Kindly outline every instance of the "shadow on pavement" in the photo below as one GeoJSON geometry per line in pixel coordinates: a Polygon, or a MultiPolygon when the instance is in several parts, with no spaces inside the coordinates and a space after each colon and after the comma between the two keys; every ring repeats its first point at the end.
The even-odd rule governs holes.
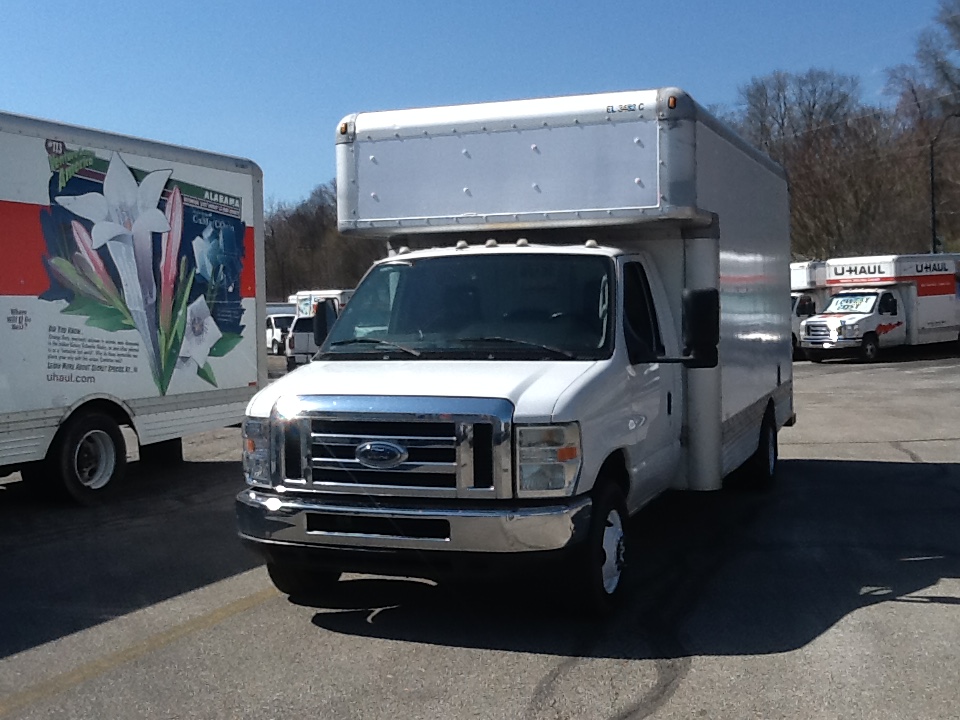
{"type": "Polygon", "coordinates": [[[351,635],[472,648],[543,653],[579,657],[670,660],[700,655],[778,654],[810,643],[849,613],[869,605],[893,601],[957,605],[960,599],[934,595],[912,596],[942,579],[960,577],[960,465],[810,460],[783,461],[777,489],[761,495],[730,491],[700,494],[678,493],[666,495],[643,510],[633,522],[633,568],[627,601],[614,617],[605,622],[582,620],[565,605],[563,589],[507,584],[446,587],[413,581],[367,577],[340,581],[335,595],[308,604],[318,609],[312,623],[319,628],[351,635]]]}
{"type": "Polygon", "coordinates": [[[243,572],[260,563],[237,542],[233,498],[243,485],[239,461],[222,462],[187,462],[165,469],[129,464],[125,491],[107,506],[90,508],[52,504],[37,499],[17,483],[0,492],[0,653],[3,658],[243,572]]]}
{"type": "MultiPolygon", "coordinates": [[[[828,357],[820,364],[854,364],[869,365],[903,363],[937,360],[954,359],[960,357],[960,341],[917,346],[900,346],[882,349],[877,360],[872,363],[865,362],[857,357],[835,358],[828,357]]],[[[816,363],[810,363],[804,356],[797,359],[812,365],[816,363]]]]}

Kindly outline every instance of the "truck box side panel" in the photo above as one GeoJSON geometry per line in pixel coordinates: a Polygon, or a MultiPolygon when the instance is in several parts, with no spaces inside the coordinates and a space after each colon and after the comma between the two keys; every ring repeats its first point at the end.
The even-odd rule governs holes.
{"type": "MultiPolygon", "coordinates": [[[[0,252],[12,262],[3,262],[0,272],[0,417],[11,424],[52,408],[62,414],[93,396],[127,402],[153,398],[174,408],[179,397],[216,390],[250,396],[265,379],[262,306],[262,181],[259,167],[248,161],[0,113],[0,252]]],[[[243,399],[231,398],[226,404],[237,405],[243,399]]]]}
{"type": "MultiPolygon", "coordinates": [[[[789,209],[787,186],[783,177],[743,152],[708,126],[697,123],[697,201],[700,208],[717,214],[719,218],[719,287],[721,294],[721,339],[720,350],[722,417],[725,424],[741,413],[750,411],[780,386],[792,382],[791,343],[785,329],[790,326],[789,209]]],[[[724,473],[733,469],[755,449],[757,436],[747,427],[738,438],[725,437],[724,473]]]]}
{"type": "Polygon", "coordinates": [[[566,127],[530,128],[507,132],[477,132],[406,139],[356,140],[352,160],[361,190],[357,197],[356,222],[411,226],[468,224],[477,222],[487,226],[548,221],[607,220],[607,211],[627,213],[659,205],[657,137],[657,121],[646,120],[566,127]]]}

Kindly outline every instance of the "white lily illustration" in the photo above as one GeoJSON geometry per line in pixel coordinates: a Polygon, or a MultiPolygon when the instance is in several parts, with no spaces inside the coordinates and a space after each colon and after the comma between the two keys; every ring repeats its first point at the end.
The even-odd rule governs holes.
{"type": "Polygon", "coordinates": [[[156,318],[156,281],[154,271],[153,233],[170,231],[170,226],[164,214],[158,207],[163,189],[172,174],[172,169],[149,172],[138,185],[131,171],[118,153],[113,152],[103,184],[103,193],[88,193],[77,196],[58,196],[55,201],[71,212],[94,223],[91,235],[93,249],[106,244],[120,277],[125,301],[135,325],[147,346],[151,367],[156,377],[159,371],[156,318]]]}
{"type": "Polygon", "coordinates": [[[205,299],[201,295],[188,306],[183,341],[179,351],[179,356],[181,367],[191,363],[195,364],[197,370],[205,366],[211,349],[222,338],[222,333],[211,314],[205,299]]]}

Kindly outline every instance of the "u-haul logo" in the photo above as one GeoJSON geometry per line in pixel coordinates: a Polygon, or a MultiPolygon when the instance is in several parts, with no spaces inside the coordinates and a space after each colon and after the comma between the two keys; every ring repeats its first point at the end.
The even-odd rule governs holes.
{"type": "Polygon", "coordinates": [[[952,272],[952,268],[950,268],[946,262],[941,261],[939,262],[934,262],[916,263],[915,268],[915,273],[918,274],[941,273],[952,272]]]}
{"type": "Polygon", "coordinates": [[[832,268],[832,273],[834,277],[847,277],[851,276],[855,277],[870,276],[883,276],[888,275],[883,265],[877,264],[865,264],[863,265],[858,265],[836,266],[832,268]]]}

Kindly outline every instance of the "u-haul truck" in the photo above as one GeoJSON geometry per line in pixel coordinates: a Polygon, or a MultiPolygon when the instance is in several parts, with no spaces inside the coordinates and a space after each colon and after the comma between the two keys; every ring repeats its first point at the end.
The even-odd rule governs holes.
{"type": "Polygon", "coordinates": [[[790,264],[791,292],[791,328],[793,351],[796,358],[800,353],[800,330],[802,321],[822,311],[829,299],[831,291],[826,282],[826,262],[821,260],[794,262],[790,264]]]}
{"type": "Polygon", "coordinates": [[[19,470],[27,482],[44,483],[83,503],[94,503],[109,496],[123,475],[126,458],[124,426],[134,431],[142,459],[179,457],[181,436],[241,422],[246,402],[266,381],[263,245],[262,173],[251,161],[0,112],[0,477],[19,470]]]}
{"type": "Polygon", "coordinates": [[[262,391],[250,402],[244,427],[244,471],[249,487],[236,498],[240,535],[263,556],[276,587],[288,593],[323,592],[347,570],[422,575],[483,572],[507,565],[544,566],[558,561],[571,584],[593,607],[603,609],[620,593],[629,543],[627,519],[665,489],[718,490],[725,476],[746,462],[755,481],[768,483],[776,470],[778,429],[793,419],[789,320],[789,212],[783,169],[752,148],[678,89],[667,89],[350,115],[337,128],[338,222],[345,234],[391,240],[398,253],[373,265],[324,340],[315,359],[262,391]]]}
{"type": "Polygon", "coordinates": [[[960,254],[919,254],[831,259],[826,262],[826,284],[835,293],[821,313],[802,322],[801,347],[814,363],[833,356],[857,355],[866,361],[874,361],[882,348],[958,341],[960,337],[960,286],[958,282],[960,254]]]}

